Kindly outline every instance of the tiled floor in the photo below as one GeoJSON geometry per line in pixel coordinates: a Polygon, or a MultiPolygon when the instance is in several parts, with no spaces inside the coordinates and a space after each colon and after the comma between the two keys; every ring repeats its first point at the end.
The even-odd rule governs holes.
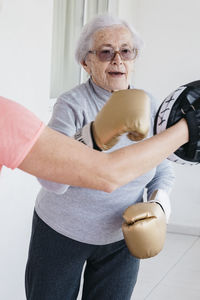
{"type": "MultiPolygon", "coordinates": [[[[133,294],[130,300],[200,300],[200,237],[196,236],[178,234],[168,233],[164,249],[162,250],[160,254],[153,258],[141,261],[140,269],[137,283],[133,294]]],[[[80,295],[81,291],[77,300],[81,299],[80,295]]]]}
{"type": "Polygon", "coordinates": [[[147,260],[142,260],[137,284],[131,300],[196,300],[200,300],[200,237],[168,233],[165,246],[162,252],[155,257],[147,260]]]}

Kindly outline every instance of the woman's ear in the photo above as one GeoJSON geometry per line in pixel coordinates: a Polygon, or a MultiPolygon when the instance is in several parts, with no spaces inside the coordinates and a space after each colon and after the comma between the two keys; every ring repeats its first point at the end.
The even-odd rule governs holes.
{"type": "Polygon", "coordinates": [[[86,72],[90,75],[91,73],[90,67],[89,66],[88,61],[85,60],[81,62],[81,64],[86,72]]]}

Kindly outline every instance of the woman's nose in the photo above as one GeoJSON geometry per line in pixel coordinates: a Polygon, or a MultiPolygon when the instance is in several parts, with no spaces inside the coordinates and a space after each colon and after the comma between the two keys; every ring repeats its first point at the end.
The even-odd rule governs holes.
{"type": "Polygon", "coordinates": [[[115,64],[121,64],[122,62],[122,60],[119,52],[116,52],[111,62],[115,64]]]}

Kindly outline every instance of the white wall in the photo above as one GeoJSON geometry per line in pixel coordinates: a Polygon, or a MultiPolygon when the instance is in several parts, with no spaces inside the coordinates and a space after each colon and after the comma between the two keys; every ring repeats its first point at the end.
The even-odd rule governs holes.
{"type": "MultiPolygon", "coordinates": [[[[170,93],[180,85],[196,80],[200,80],[200,61],[199,57],[200,49],[200,40],[199,36],[200,22],[199,14],[200,8],[200,0],[171,0],[167,1],[157,0],[120,0],[120,16],[126,19],[133,24],[140,33],[145,42],[145,47],[136,66],[133,83],[138,87],[146,89],[156,97],[159,104],[170,93]]],[[[200,173],[200,167],[185,167],[174,164],[177,178],[171,197],[172,205],[172,214],[169,229],[182,230],[200,234],[200,217],[199,213],[200,207],[200,187],[199,183],[200,173]]]]}
{"type": "MultiPolygon", "coordinates": [[[[46,121],[48,114],[50,71],[51,39],[52,23],[52,14],[53,0],[44,1],[38,0],[5,0],[2,8],[0,12],[0,95],[13,99],[21,103],[34,112],[42,119],[46,121]]],[[[30,235],[32,215],[35,200],[39,185],[34,177],[28,175],[18,170],[12,172],[4,167],[0,181],[0,203],[1,203],[0,216],[0,299],[5,300],[21,300],[25,299],[24,292],[24,271],[27,255],[30,235]]]]}
{"type": "MultiPolygon", "coordinates": [[[[198,36],[200,25],[198,13],[200,9],[200,1],[175,0],[165,1],[120,0],[120,15],[133,22],[146,41],[146,48],[137,65],[135,75],[135,84],[139,87],[145,88],[154,94],[160,101],[180,84],[198,79],[200,63],[198,56],[200,48],[198,36]]],[[[0,94],[18,101],[34,112],[45,122],[48,118],[51,47],[52,18],[53,0],[44,1],[38,0],[4,0],[4,5],[0,13],[0,94]]],[[[30,234],[32,214],[35,200],[39,185],[34,178],[18,170],[12,172],[4,167],[0,182],[1,193],[0,198],[1,207],[0,212],[0,299],[11,300],[24,300],[24,271],[27,255],[30,234]]],[[[199,208],[199,168],[184,168],[176,166],[177,180],[172,196],[173,212],[171,222],[181,225],[188,225],[200,227],[199,208]]]]}

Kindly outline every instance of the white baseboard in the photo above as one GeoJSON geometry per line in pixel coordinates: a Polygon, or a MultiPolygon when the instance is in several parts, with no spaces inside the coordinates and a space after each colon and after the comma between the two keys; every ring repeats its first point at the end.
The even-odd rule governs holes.
{"type": "Polygon", "coordinates": [[[198,227],[185,225],[175,224],[168,224],[167,227],[167,232],[174,233],[189,235],[200,236],[200,228],[198,227]]]}

